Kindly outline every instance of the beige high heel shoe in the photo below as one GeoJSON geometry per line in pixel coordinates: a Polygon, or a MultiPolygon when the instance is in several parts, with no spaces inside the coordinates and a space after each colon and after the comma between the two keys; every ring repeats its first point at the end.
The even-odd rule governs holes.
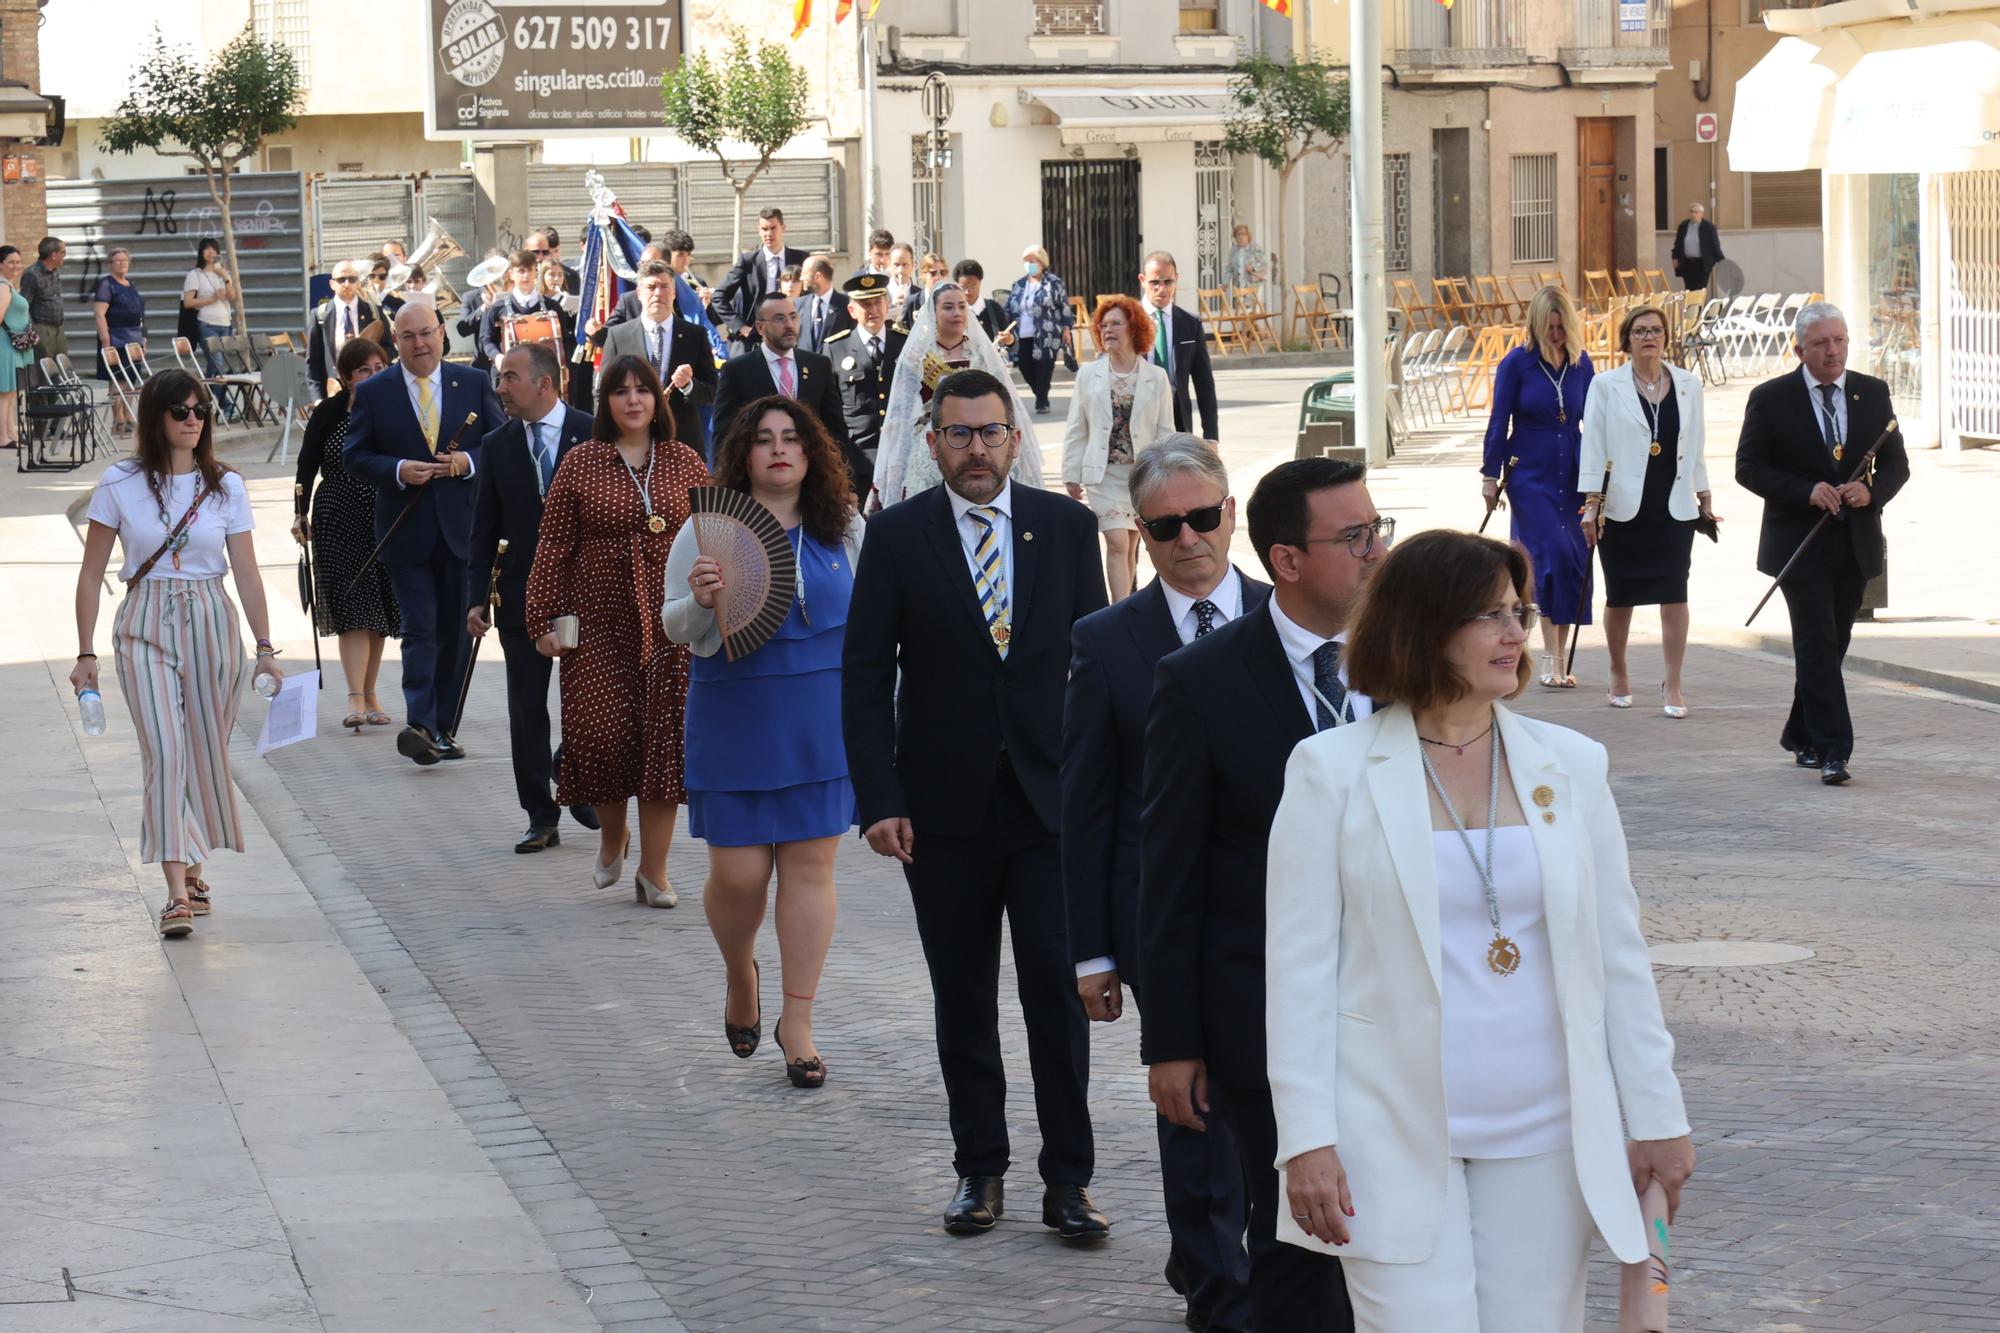
{"type": "Polygon", "coordinates": [[[661,886],[654,886],[641,870],[635,873],[635,895],[637,903],[656,908],[675,908],[678,902],[678,896],[669,880],[661,886]]]}
{"type": "Polygon", "coordinates": [[[628,832],[623,849],[616,860],[607,864],[594,864],[592,874],[593,883],[596,888],[603,889],[610,887],[622,879],[624,864],[630,848],[630,836],[628,832]]]}

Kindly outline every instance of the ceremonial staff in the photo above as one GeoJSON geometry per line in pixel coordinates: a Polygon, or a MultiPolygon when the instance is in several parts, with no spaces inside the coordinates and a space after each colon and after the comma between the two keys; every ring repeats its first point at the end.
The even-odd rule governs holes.
{"type": "Polygon", "coordinates": [[[1492,499],[1487,505],[1486,512],[1477,530],[1478,533],[1483,534],[1494,513],[1500,505],[1505,494],[1513,468],[1518,462],[1518,456],[1510,456],[1504,463],[1496,484],[1496,490],[1492,499]]]}
{"type": "MultiPolygon", "coordinates": [[[[411,485],[405,506],[375,546],[348,586],[347,592],[351,594],[364,574],[375,564],[385,546],[412,512],[422,497],[424,488],[411,485]]],[[[479,418],[476,412],[469,413],[444,448],[435,452],[434,458],[447,456],[457,451],[462,434],[479,418]]]]}
{"type": "MultiPolygon", "coordinates": [[[[1746,627],[1752,623],[1774,594],[1778,591],[1782,581],[1797,563],[1830,520],[1845,516],[1834,511],[1822,512],[1818,521],[1802,540],[1774,579],[1772,584],[1753,609],[1745,623],[1746,627]]],[[[1866,477],[1872,481],[1876,458],[1879,450],[1897,430],[1898,424],[1895,419],[1891,419],[1875,442],[1869,447],[1858,461],[1846,484],[1851,484],[1866,477]]],[[[1836,462],[1842,457],[1843,449],[1837,445],[1833,451],[1836,462]]]]}
{"type": "MultiPolygon", "coordinates": [[[[1591,582],[1595,558],[1596,541],[1591,541],[1586,548],[1586,562],[1582,577],[1578,607],[1571,623],[1570,643],[1564,670],[1564,677],[1574,676],[1574,660],[1581,635],[1582,621],[1589,609],[1591,597],[1591,582]]],[[[1600,537],[1603,525],[1603,496],[1608,492],[1611,470],[1608,463],[1597,494],[1600,498],[1596,523],[1600,537]]]]}
{"type": "MultiPolygon", "coordinates": [[[[495,559],[490,571],[485,618],[490,631],[496,620],[494,612],[501,601],[497,585],[509,544],[508,539],[502,538],[498,541],[495,559]]],[[[479,652],[485,636],[481,635],[473,637],[472,649],[462,684],[455,719],[462,723],[463,714],[479,652]]]]}
{"type": "MultiPolygon", "coordinates": [[[[300,535],[298,539],[301,547],[300,561],[298,570],[299,590],[302,607],[308,618],[314,645],[316,672],[324,672],[316,620],[316,578],[308,535],[300,535]]],[[[303,484],[294,484],[295,516],[303,521],[306,517],[305,504],[305,488],[303,484]]],[[[321,676],[319,688],[323,690],[325,684],[321,676]]]]}

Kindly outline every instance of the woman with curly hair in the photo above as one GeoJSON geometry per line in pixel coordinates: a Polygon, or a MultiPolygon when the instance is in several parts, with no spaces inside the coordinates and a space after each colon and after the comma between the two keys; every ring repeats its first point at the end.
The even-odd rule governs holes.
{"type": "Polygon", "coordinates": [[[770,641],[733,662],[722,655],[715,608],[726,594],[725,575],[718,561],[701,555],[692,524],[676,538],[666,567],[665,633],[694,652],[686,725],[686,768],[691,831],[710,845],[704,906],[726,968],[725,1036],[739,1059],[754,1054],[761,1036],[761,1007],[755,949],[773,873],[784,1004],[774,1033],[794,1087],[818,1088],[827,1072],[812,1039],[812,1006],[836,920],[834,861],[839,840],[856,822],[841,727],[841,663],[846,621],[863,534],[841,450],[813,412],[776,394],[747,406],[718,445],[714,484],[749,495],[779,519],[797,555],[797,578],[786,619],[770,641]]]}
{"type": "Polygon", "coordinates": [[[1079,369],[1069,407],[1064,445],[1063,476],[1069,495],[1091,507],[1105,541],[1107,582],[1112,602],[1134,591],[1138,552],[1136,511],[1129,494],[1129,476],[1140,451],[1174,430],[1171,385],[1164,370],[1140,354],[1155,341],[1152,320],[1137,300],[1121,295],[1101,300],[1091,318],[1091,328],[1103,355],[1079,369]]]}

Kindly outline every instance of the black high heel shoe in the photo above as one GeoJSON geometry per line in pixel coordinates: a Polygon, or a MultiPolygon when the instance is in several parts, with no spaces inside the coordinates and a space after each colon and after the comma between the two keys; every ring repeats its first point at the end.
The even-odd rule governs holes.
{"type": "Polygon", "coordinates": [[[753,986],[758,989],[758,1020],[748,1027],[740,1027],[729,1023],[726,1014],[727,999],[725,997],[725,1010],[724,1029],[732,1053],[740,1059],[747,1059],[754,1055],[761,1041],[761,974],[757,964],[753,960],[753,986]]]}
{"type": "Polygon", "coordinates": [[[795,1061],[790,1058],[782,1040],[782,1017],[774,1028],[774,1039],[786,1061],[786,1075],[794,1087],[809,1090],[824,1087],[828,1071],[823,1061],[817,1057],[807,1058],[795,1061]]]}

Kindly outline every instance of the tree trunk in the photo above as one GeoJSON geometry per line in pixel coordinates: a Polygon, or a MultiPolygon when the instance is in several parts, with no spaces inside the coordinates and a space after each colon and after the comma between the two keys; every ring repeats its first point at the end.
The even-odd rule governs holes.
{"type": "Polygon", "coordinates": [[[1278,207],[1277,245],[1272,258],[1271,273],[1276,285],[1276,304],[1274,308],[1278,316],[1277,327],[1283,329],[1289,289],[1286,281],[1287,271],[1289,217],[1288,200],[1290,179],[1300,159],[1292,158],[1281,168],[1278,207]]]}
{"type": "MultiPolygon", "coordinates": [[[[734,207],[733,236],[731,252],[732,256],[739,255],[743,252],[743,221],[744,199],[747,184],[740,184],[731,179],[734,195],[734,207]]],[[[724,168],[727,173],[726,162],[724,168]]]]}
{"type": "Polygon", "coordinates": [[[231,174],[227,168],[219,173],[211,166],[205,164],[211,196],[220,209],[224,254],[235,296],[232,302],[232,326],[234,333],[241,337],[247,333],[247,312],[233,220],[231,174]]]}

